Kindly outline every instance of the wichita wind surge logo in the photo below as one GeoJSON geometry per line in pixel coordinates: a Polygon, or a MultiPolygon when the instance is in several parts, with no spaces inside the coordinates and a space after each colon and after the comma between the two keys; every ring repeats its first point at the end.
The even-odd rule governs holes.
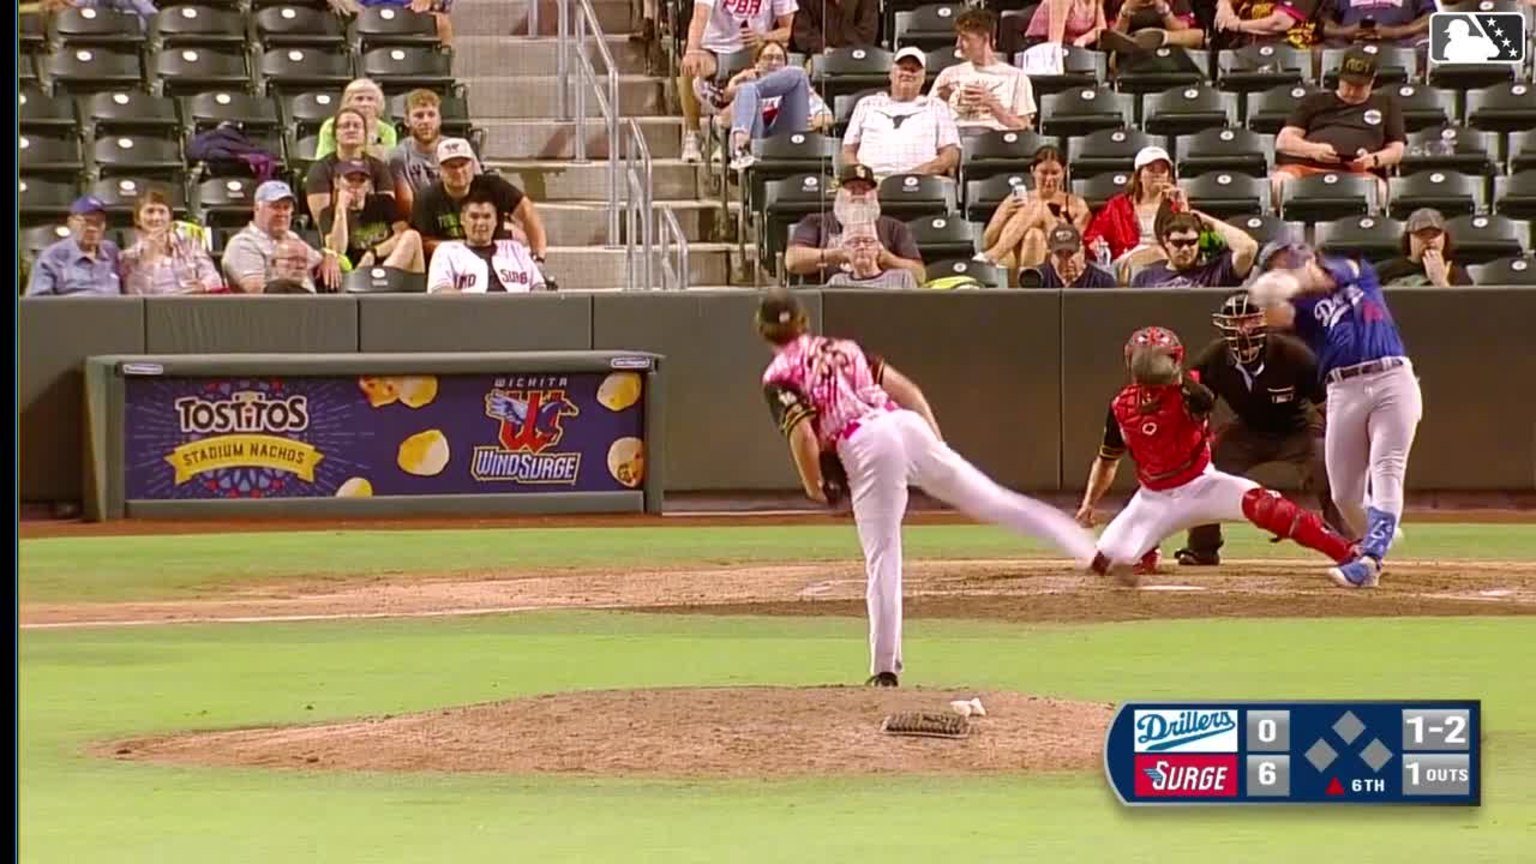
{"type": "Polygon", "coordinates": [[[564,418],[580,416],[579,408],[566,396],[567,379],[563,377],[527,376],[508,379],[497,379],[495,387],[485,396],[485,415],[499,422],[497,446],[474,447],[471,474],[478,481],[507,481],[536,484],[575,484],[578,478],[581,454],[577,452],[545,452],[559,444],[564,435],[564,418]]]}
{"type": "Polygon", "coordinates": [[[1235,797],[1237,793],[1237,756],[1229,754],[1176,754],[1172,755],[1136,755],[1135,760],[1135,794],[1139,797],[1235,797]]]}
{"type": "Polygon", "coordinates": [[[1138,753],[1185,752],[1196,753],[1235,753],[1237,749],[1237,713],[1235,709],[1184,709],[1138,710],[1134,712],[1134,751],[1138,753]]]}

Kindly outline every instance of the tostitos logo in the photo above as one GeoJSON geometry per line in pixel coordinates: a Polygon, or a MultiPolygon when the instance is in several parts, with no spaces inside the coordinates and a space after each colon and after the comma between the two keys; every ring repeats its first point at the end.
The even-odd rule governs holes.
{"type": "Polygon", "coordinates": [[[1236,709],[1184,709],[1138,710],[1134,712],[1133,740],[1135,753],[1183,752],[1202,753],[1234,753],[1238,751],[1237,714],[1236,709]]]}

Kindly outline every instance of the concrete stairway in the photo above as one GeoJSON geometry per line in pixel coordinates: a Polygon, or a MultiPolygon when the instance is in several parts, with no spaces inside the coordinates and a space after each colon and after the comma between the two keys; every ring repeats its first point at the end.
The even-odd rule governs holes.
{"type": "MultiPolygon", "coordinates": [[[[458,0],[454,7],[456,77],[465,84],[475,124],[487,130],[483,159],[535,199],[551,236],[547,268],[565,290],[612,290],[624,287],[624,248],[606,246],[608,167],[604,161],[609,143],[594,96],[588,93],[587,162],[574,162],[575,123],[557,120],[559,95],[557,25],[558,5],[552,0],[540,0],[539,35],[528,36],[530,0],[458,0]]],[[[648,76],[642,49],[625,38],[631,27],[628,0],[592,0],[620,76],[621,116],[637,118],[653,157],[654,200],[671,205],[690,242],[691,287],[727,287],[740,264],[728,221],[720,218],[718,200],[709,202],[700,170],[680,160],[681,118],[668,108],[667,83],[661,78],[648,76]]],[[[574,68],[569,76],[572,95],[578,79],[574,68]]],[[[599,75],[605,72],[594,56],[599,75]]]]}

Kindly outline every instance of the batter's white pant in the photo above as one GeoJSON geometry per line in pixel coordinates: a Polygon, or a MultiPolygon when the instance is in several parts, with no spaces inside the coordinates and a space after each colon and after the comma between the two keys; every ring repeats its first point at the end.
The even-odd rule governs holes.
{"type": "Polygon", "coordinates": [[[1409,456],[1423,412],[1422,393],[1410,362],[1397,368],[1327,384],[1325,462],[1333,499],[1355,540],[1363,537],[1367,527],[1366,506],[1373,506],[1400,519],[1404,505],[1404,483],[1409,456]]]}
{"type": "Polygon", "coordinates": [[[902,589],[902,525],[908,502],[909,483],[975,518],[1047,541],[1085,567],[1096,553],[1092,536],[1062,511],[999,486],[935,436],[921,415],[905,409],[874,414],[847,438],[839,441],[836,449],[848,473],[852,506],[866,565],[872,674],[901,671],[902,589]]]}
{"type": "Polygon", "coordinates": [[[1166,490],[1140,488],[1100,535],[1097,549],[1114,565],[1133,565],[1166,537],[1197,525],[1221,522],[1247,522],[1241,503],[1246,492],[1261,486],[1253,480],[1219,471],[1208,465],[1204,472],[1181,486],[1166,490]]]}

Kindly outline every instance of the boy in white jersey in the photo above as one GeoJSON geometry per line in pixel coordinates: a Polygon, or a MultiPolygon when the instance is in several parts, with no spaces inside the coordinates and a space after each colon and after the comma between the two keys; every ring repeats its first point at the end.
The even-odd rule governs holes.
{"type": "Polygon", "coordinates": [[[525,245],[514,239],[496,239],[495,234],[504,217],[490,188],[473,187],[460,206],[460,221],[466,238],[441,243],[433,254],[427,280],[428,293],[525,293],[531,291],[553,290],[525,245]]]}
{"type": "Polygon", "coordinates": [[[866,564],[871,654],[871,686],[898,686],[901,671],[902,585],[901,531],[910,484],[978,519],[1047,541],[1085,567],[1095,556],[1095,539],[1064,512],[1001,487],[944,443],[937,422],[919,386],[853,341],[810,335],[806,311],[790,293],[776,289],[763,299],[756,316],[757,331],[775,350],[762,379],[769,408],[787,440],[806,494],[813,500],[827,504],[822,467],[823,454],[835,455],[846,472],[852,508],[866,564]]]}

